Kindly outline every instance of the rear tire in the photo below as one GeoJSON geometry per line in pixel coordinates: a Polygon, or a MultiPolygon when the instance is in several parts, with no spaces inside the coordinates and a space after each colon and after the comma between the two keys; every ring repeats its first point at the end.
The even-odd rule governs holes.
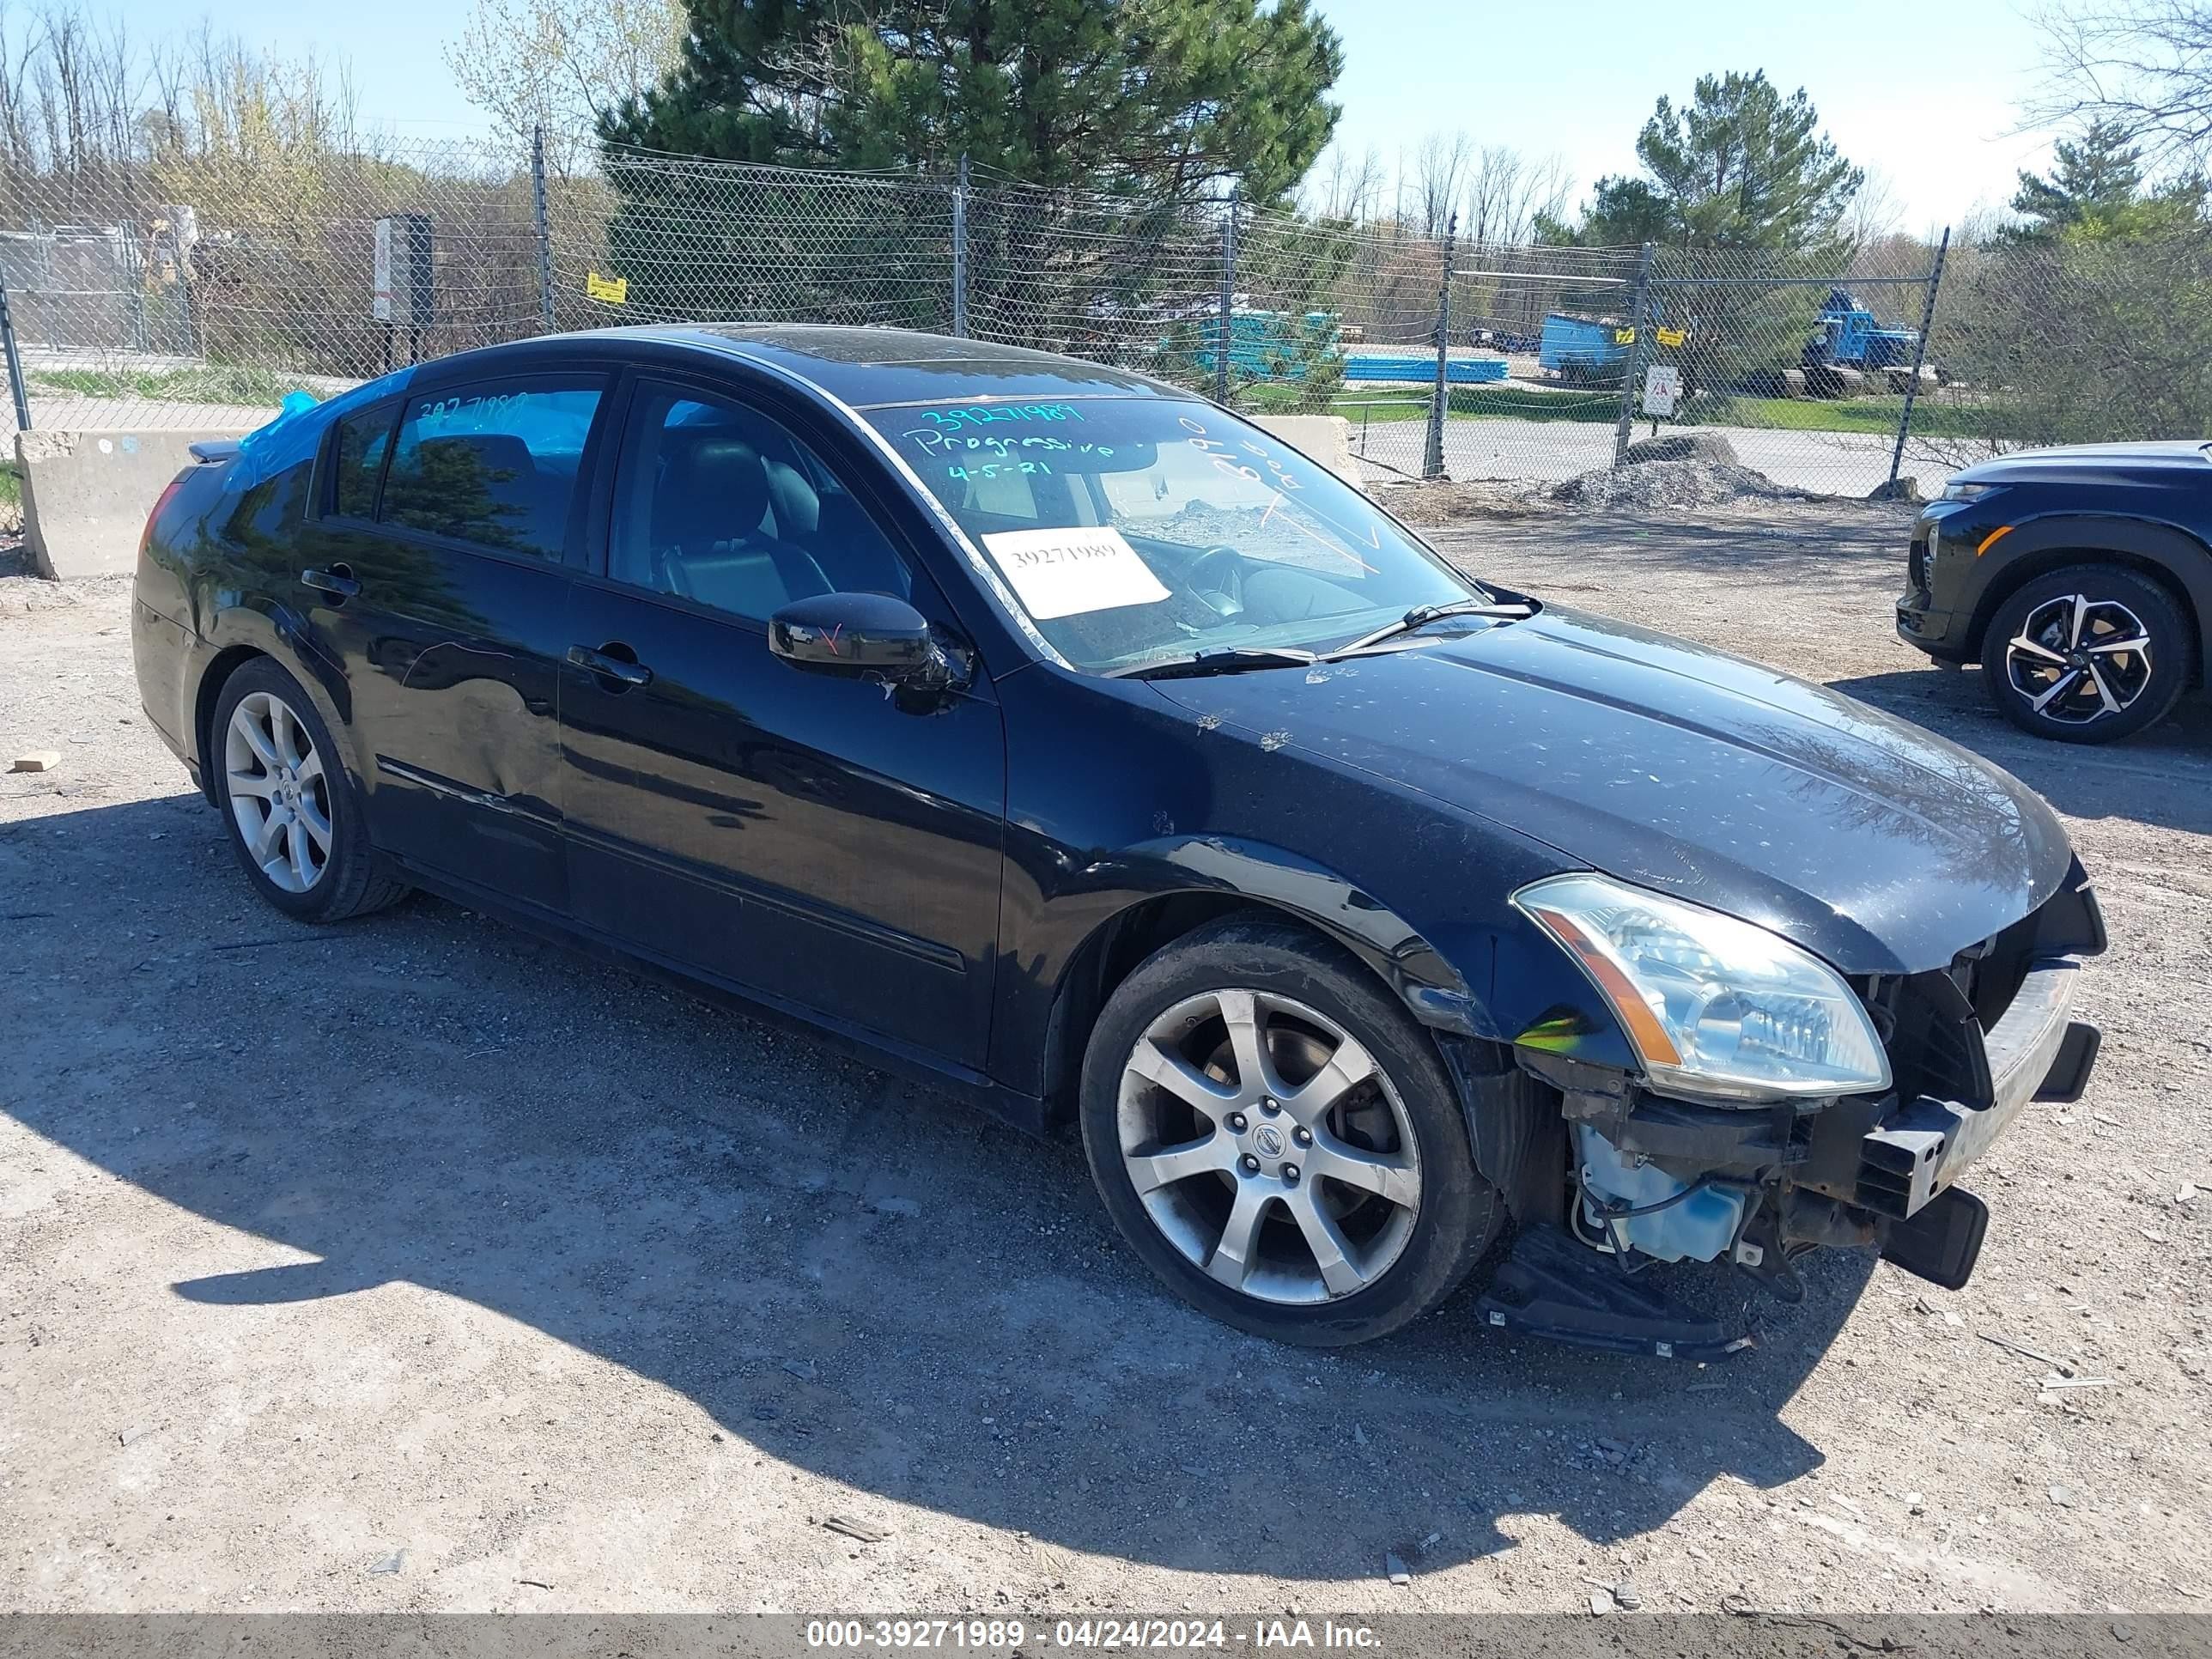
{"type": "Polygon", "coordinates": [[[2000,711],[2014,724],[2039,737],[2084,744],[2114,741],[2145,729],[2169,714],[2188,685],[2194,639],[2180,611],[2163,586],[2136,572],[2115,564],[2082,563],[2049,572],[2027,582],[2001,605],[1989,623],[1981,650],[1984,681],[2000,711]]]}
{"type": "Polygon", "coordinates": [[[378,868],[356,787],[311,698],[290,675],[270,658],[258,658],[240,666],[222,686],[202,763],[212,779],[233,850],[258,892],[273,907],[298,920],[317,923],[337,921],[389,906],[410,890],[378,868]]]}
{"type": "Polygon", "coordinates": [[[1091,1035],[1085,1060],[1079,1115],[1086,1156],[1103,1201],[1130,1247],[1180,1296],[1204,1312],[1252,1334],[1303,1346],[1340,1346],[1381,1337],[1429,1311],[1459,1288],[1502,1223],[1500,1194],[1475,1170],[1462,1106],[1430,1036],[1357,961],[1297,928],[1263,920],[1231,918],[1197,931],[1150,957],[1113,993],[1091,1035]]]}

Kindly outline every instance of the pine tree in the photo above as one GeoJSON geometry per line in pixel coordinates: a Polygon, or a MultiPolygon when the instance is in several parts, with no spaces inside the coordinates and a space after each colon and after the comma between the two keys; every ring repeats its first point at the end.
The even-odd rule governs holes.
{"type": "Polygon", "coordinates": [[[1864,180],[1819,128],[1818,114],[1802,88],[1785,100],[1761,71],[1699,77],[1689,103],[1680,108],[1662,95],[1636,142],[1644,176],[1601,179],[1577,227],[1547,226],[1555,240],[1571,239],[1585,246],[1617,246],[1650,240],[1674,246],[1796,251],[1812,248],[1832,238],[1864,180]]]}
{"type": "Polygon", "coordinates": [[[1193,200],[1235,180],[1249,202],[1272,203],[1286,196],[1328,143],[1339,112],[1327,96],[1343,65],[1337,37],[1301,0],[690,0],[692,27],[680,67],[653,90],[611,113],[600,126],[607,141],[738,160],[805,167],[948,170],[963,153],[982,169],[1043,185],[1073,185],[1167,201],[1193,200]]]}
{"type": "Polygon", "coordinates": [[[2032,222],[2011,232],[2013,240],[2046,240],[2092,220],[2111,216],[2136,204],[2142,191],[2141,150],[2116,123],[2091,121],[2077,141],[2059,140],[2055,147],[2055,164],[2048,177],[2021,172],[2011,209],[2032,222]]]}

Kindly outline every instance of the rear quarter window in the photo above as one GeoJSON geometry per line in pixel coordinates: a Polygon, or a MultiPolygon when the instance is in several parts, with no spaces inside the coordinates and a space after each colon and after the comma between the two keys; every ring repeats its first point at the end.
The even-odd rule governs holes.
{"type": "Polygon", "coordinates": [[[389,404],[339,422],[331,452],[333,480],[330,495],[330,509],[336,516],[364,519],[374,517],[378,482],[382,471],[396,410],[389,404]]]}

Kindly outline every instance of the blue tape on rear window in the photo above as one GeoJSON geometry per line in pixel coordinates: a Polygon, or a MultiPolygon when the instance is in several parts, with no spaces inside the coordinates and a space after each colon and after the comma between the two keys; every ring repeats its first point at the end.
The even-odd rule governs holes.
{"type": "Polygon", "coordinates": [[[410,364],[320,403],[303,390],[288,393],[276,418],[242,437],[235,459],[222,479],[226,491],[240,492],[312,459],[333,421],[404,391],[414,373],[410,364]]]}

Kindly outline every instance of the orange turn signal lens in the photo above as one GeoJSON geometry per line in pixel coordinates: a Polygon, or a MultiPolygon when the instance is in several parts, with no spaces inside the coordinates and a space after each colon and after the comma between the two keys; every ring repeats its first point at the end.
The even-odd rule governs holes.
{"type": "Polygon", "coordinates": [[[1642,1058],[1648,1063],[1679,1067],[1683,1063],[1680,1054],[1645,1000],[1604,950],[1571,918],[1558,909],[1532,905],[1529,909],[1566,946],[1604,994],[1627,1030],[1642,1058]]]}

